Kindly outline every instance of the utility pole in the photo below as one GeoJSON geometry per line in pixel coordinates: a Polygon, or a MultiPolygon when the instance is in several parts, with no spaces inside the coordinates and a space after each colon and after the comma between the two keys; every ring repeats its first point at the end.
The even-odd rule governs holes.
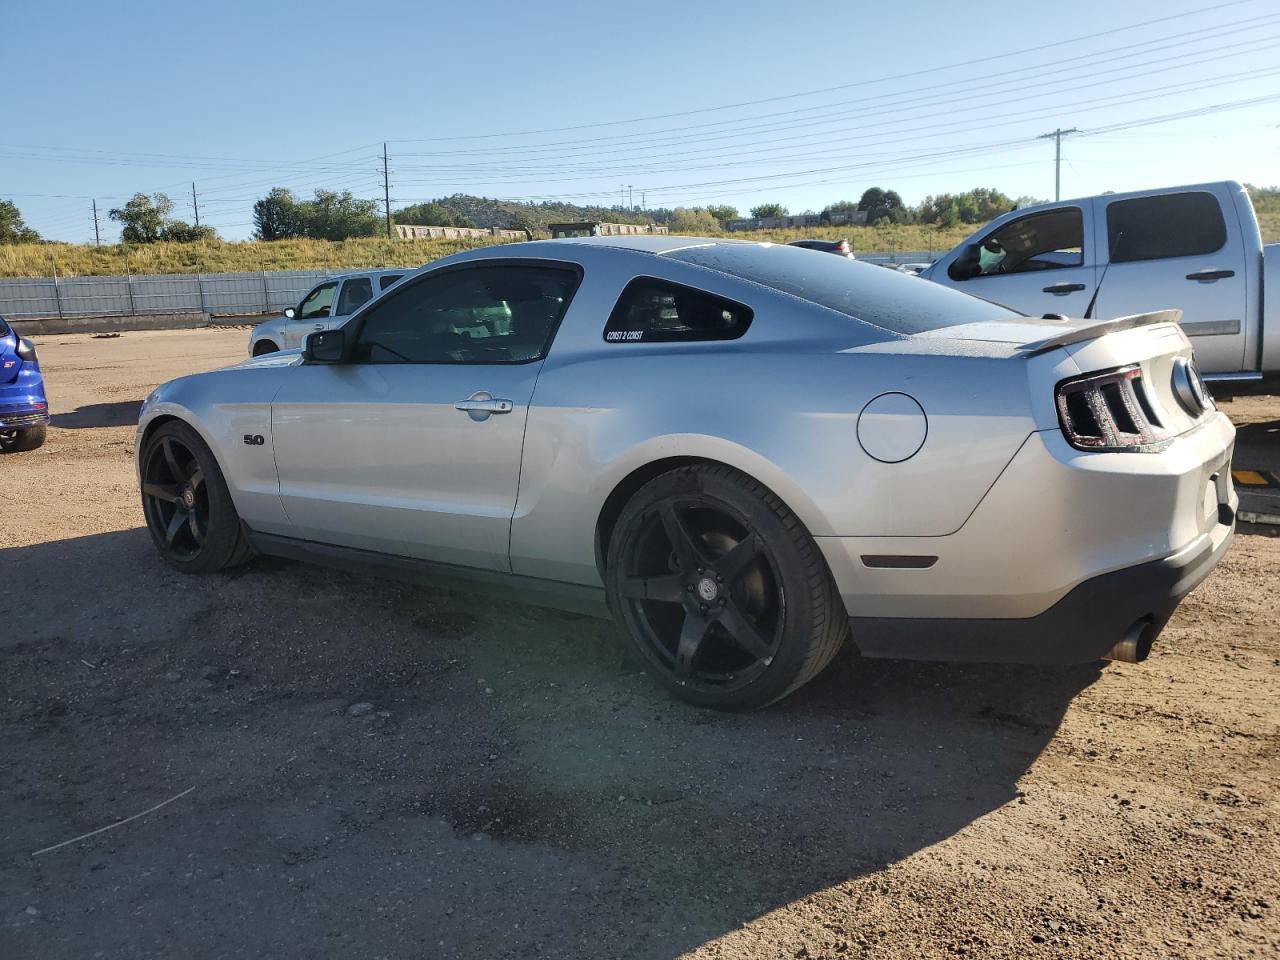
{"type": "Polygon", "coordinates": [[[95,232],[95,245],[100,247],[100,232],[99,221],[95,198],[92,202],[93,210],[93,217],[95,232]]]}
{"type": "Polygon", "coordinates": [[[634,204],[633,185],[628,185],[628,207],[630,211],[634,212],[634,204]]]}
{"type": "Polygon", "coordinates": [[[384,142],[383,164],[384,168],[384,194],[387,238],[392,238],[392,220],[390,207],[389,190],[389,174],[387,148],[386,142],[384,142]]]}
{"type": "Polygon", "coordinates": [[[1041,135],[1037,139],[1047,139],[1051,138],[1055,140],[1055,202],[1060,200],[1060,178],[1061,156],[1061,141],[1063,136],[1080,132],[1077,128],[1063,129],[1059,128],[1052,132],[1041,135]]]}
{"type": "Polygon", "coordinates": [[[200,221],[195,181],[192,181],[192,194],[194,214],[195,226],[200,227],[200,221]]]}

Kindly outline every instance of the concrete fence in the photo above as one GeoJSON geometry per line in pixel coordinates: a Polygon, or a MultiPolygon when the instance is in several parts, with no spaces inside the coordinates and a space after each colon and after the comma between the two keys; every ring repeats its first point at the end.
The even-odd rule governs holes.
{"type": "Polygon", "coordinates": [[[55,277],[0,280],[0,316],[11,317],[65,318],[83,316],[120,316],[187,313],[226,314],[257,314],[280,311],[296,304],[313,285],[332,273],[328,271],[257,272],[250,273],[150,275],[61,278],[55,277]]]}
{"type": "MultiPolygon", "coordinates": [[[[257,315],[282,311],[297,304],[303,295],[320,280],[349,271],[260,272],[183,275],[140,275],[58,278],[0,279],[0,315],[10,319],[143,316],[184,314],[225,315],[257,315]]],[[[887,253],[857,253],[858,260],[887,265],[933,260],[931,251],[895,251],[887,253]]]]}

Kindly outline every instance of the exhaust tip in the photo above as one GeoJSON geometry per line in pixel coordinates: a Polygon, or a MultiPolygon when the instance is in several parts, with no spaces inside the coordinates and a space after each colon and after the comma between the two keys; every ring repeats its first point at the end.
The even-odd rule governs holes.
{"type": "Polygon", "coordinates": [[[1133,624],[1126,632],[1123,638],[1104,656],[1104,660],[1132,663],[1141,663],[1148,658],[1156,636],[1155,627],[1150,617],[1144,617],[1133,624]]]}

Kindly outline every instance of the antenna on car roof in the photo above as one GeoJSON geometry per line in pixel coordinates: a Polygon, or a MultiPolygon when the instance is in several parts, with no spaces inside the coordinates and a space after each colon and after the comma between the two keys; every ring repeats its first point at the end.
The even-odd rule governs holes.
{"type": "Polygon", "coordinates": [[[1093,313],[1102,284],[1105,280],[1106,276],[1124,232],[1122,229],[1117,234],[1115,239],[1110,245],[1108,256],[1108,261],[1104,268],[1102,275],[1099,279],[1086,310],[1083,315],[1084,319],[1093,319],[1093,313]]]}

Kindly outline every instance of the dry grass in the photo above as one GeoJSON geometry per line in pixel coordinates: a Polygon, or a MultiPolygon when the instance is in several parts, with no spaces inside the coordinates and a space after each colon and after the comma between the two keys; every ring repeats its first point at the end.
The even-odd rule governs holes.
{"type": "Polygon", "coordinates": [[[443,240],[391,240],[384,238],[361,238],[338,242],[311,240],[236,243],[216,241],[185,244],[161,243],[140,246],[48,244],[0,245],[0,277],[49,276],[55,262],[59,276],[95,276],[133,274],[169,274],[296,270],[418,266],[449,254],[487,244],[491,241],[443,240]]]}
{"type": "MultiPolygon", "coordinates": [[[[0,245],[0,278],[49,276],[56,261],[59,276],[123,275],[128,270],[136,274],[209,273],[322,269],[419,266],[449,254],[496,242],[488,240],[391,240],[384,238],[363,238],[344,241],[296,240],[265,242],[235,242],[213,241],[187,244],[161,243],[145,246],[46,244],[0,245]]],[[[935,256],[950,249],[978,228],[970,224],[945,229],[917,224],[882,227],[827,227],[733,233],[732,238],[787,242],[805,237],[849,238],[855,252],[932,252],[935,256]]],[[[1259,214],[1264,242],[1280,242],[1280,212],[1265,211],[1259,214]]]]}

